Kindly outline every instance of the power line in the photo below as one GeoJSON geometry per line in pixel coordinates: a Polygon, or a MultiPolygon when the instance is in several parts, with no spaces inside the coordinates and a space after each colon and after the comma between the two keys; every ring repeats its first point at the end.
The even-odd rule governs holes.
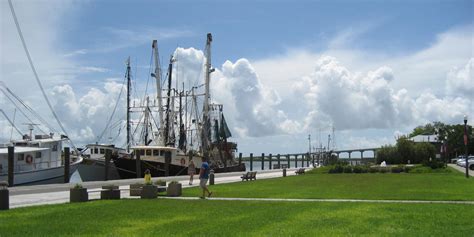
{"type": "Polygon", "coordinates": [[[11,12],[14,19],[14,21],[24,49],[26,54],[31,68],[34,74],[36,80],[48,105],[56,120],[61,128],[63,132],[68,138],[71,143],[71,145],[76,152],[78,152],[78,151],[73,142],[69,137],[65,129],[60,121],[51,104],[46,94],[38,75],[35,68],[29,52],[22,33],[17,17],[15,13],[13,5],[11,0],[8,0],[11,12]]]}

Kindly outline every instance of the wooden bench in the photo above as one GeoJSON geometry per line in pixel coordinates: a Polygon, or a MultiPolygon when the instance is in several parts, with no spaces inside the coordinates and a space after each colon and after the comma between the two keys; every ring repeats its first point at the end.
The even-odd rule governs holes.
{"type": "Polygon", "coordinates": [[[254,180],[256,180],[256,174],[257,172],[255,171],[253,172],[248,172],[242,175],[241,177],[242,181],[247,180],[245,181],[251,180],[249,181],[254,180]]]}
{"type": "Polygon", "coordinates": [[[299,175],[304,174],[305,174],[305,168],[299,168],[299,169],[295,171],[295,174],[299,175]]]}

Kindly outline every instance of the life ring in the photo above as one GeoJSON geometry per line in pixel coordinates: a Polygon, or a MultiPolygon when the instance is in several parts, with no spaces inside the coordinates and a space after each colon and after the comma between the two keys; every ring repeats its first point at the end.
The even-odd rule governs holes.
{"type": "Polygon", "coordinates": [[[33,160],[32,156],[29,154],[27,154],[25,159],[26,161],[26,163],[31,164],[33,160]]]}
{"type": "Polygon", "coordinates": [[[185,159],[183,157],[180,162],[182,166],[183,164],[183,167],[186,163],[185,159]]]}

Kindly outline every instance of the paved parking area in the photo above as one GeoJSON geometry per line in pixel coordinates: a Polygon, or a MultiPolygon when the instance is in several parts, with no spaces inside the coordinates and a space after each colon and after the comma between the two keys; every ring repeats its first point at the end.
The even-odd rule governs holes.
{"type": "MultiPolygon", "coordinates": [[[[465,167],[461,167],[455,164],[448,164],[448,166],[453,168],[465,174],[465,167]]],[[[469,170],[469,174],[470,176],[474,176],[474,170],[469,170]]]]}

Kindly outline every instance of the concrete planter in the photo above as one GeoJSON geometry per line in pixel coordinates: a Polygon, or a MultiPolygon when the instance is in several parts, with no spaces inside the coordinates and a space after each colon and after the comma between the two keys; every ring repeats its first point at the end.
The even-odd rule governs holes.
{"type": "Polygon", "coordinates": [[[144,185],[141,192],[141,198],[144,199],[155,199],[158,195],[158,191],[157,186],[153,185],[144,185]]]}
{"type": "Polygon", "coordinates": [[[141,196],[142,189],[144,185],[145,184],[130,184],[130,196],[141,196]]]}
{"type": "Polygon", "coordinates": [[[175,197],[183,195],[182,194],[182,187],[181,183],[171,183],[168,185],[167,192],[167,196],[171,196],[175,197]]]}
{"type": "Polygon", "coordinates": [[[116,185],[105,185],[107,186],[102,186],[102,189],[105,189],[101,191],[101,199],[104,200],[115,200],[120,199],[120,191],[118,186],[116,185]]]}
{"type": "Polygon", "coordinates": [[[87,188],[73,188],[71,189],[70,190],[70,201],[71,203],[76,202],[87,202],[88,200],[88,195],[87,188]]]}
{"type": "Polygon", "coordinates": [[[9,208],[9,190],[7,189],[0,189],[0,210],[8,210],[9,208]]]}

